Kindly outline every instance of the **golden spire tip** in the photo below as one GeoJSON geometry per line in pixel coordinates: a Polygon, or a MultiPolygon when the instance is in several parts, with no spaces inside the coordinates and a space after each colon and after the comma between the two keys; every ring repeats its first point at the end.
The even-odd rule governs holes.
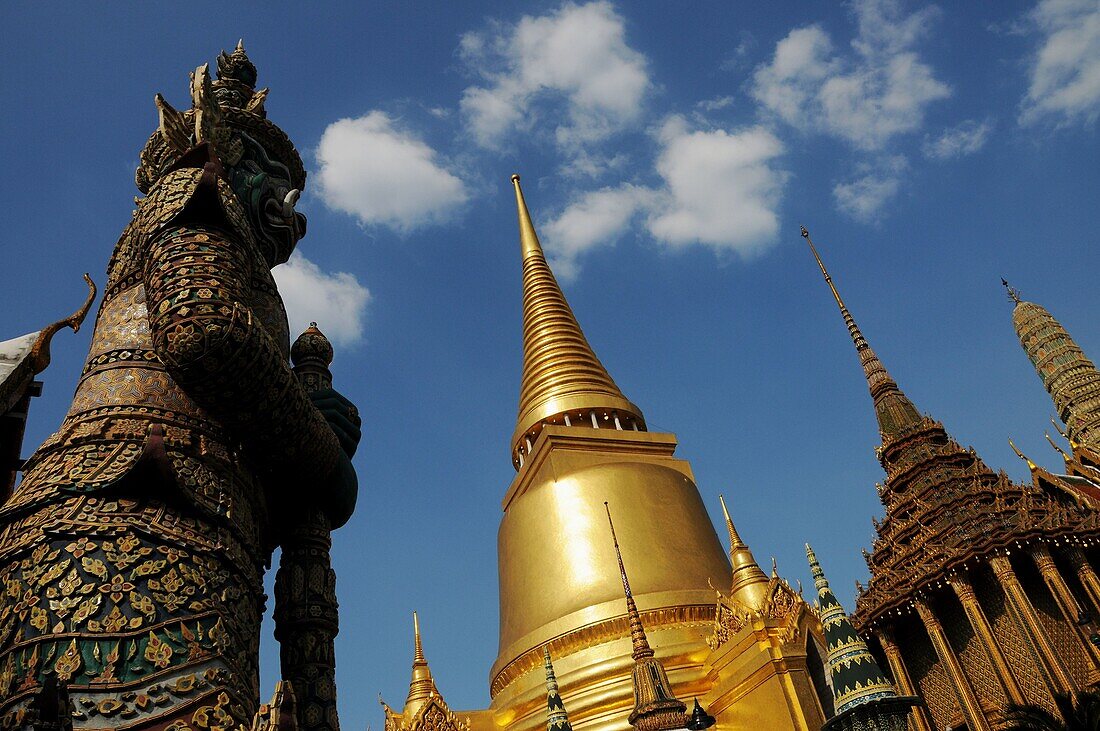
{"type": "Polygon", "coordinates": [[[426,659],[423,652],[422,643],[418,619],[418,615],[416,611],[413,612],[414,636],[414,663],[425,663],[426,659]]]}
{"type": "Polygon", "coordinates": [[[521,179],[519,174],[517,173],[513,173],[510,177],[511,182],[516,183],[518,183],[521,179]]]}

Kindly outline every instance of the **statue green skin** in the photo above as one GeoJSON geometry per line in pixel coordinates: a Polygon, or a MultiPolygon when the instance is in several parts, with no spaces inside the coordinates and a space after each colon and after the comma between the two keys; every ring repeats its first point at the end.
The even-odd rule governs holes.
{"type": "MultiPolygon", "coordinates": [[[[116,246],[86,365],[64,423],[28,461],[23,480],[0,512],[0,728],[15,725],[49,674],[71,689],[75,728],[218,729],[249,725],[259,704],[258,671],[259,630],[264,606],[263,577],[275,546],[304,509],[323,511],[333,529],[346,523],[354,507],[358,484],[350,461],[360,438],[358,413],[346,398],[331,390],[307,395],[288,366],[289,338],[285,312],[269,269],[287,259],[305,229],[305,219],[293,209],[296,187],[284,147],[276,156],[261,133],[274,127],[264,119],[261,113],[228,109],[253,126],[247,131],[224,121],[211,135],[196,123],[190,150],[171,152],[164,121],[147,146],[168,151],[152,169],[142,153],[147,193],[116,246]]],[[[204,66],[193,86],[196,108],[217,114],[204,66]]],[[[239,91],[242,76],[219,58],[219,82],[239,91]]],[[[240,47],[228,61],[250,64],[240,47]]],[[[189,122],[200,115],[188,111],[175,121],[189,122]]],[[[244,100],[252,93],[246,77],[244,100]]]]}

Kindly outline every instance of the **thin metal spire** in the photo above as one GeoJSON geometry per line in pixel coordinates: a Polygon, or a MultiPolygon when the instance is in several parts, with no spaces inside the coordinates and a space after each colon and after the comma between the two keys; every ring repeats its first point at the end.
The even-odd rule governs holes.
{"type": "Polygon", "coordinates": [[[836,301],[854,344],[872,396],[881,433],[886,437],[921,421],[920,414],[894,381],[862,333],[840,295],[817,250],[806,227],[800,226],[801,234],[806,241],[836,301]]]}
{"type": "Polygon", "coordinates": [[[609,508],[608,502],[604,502],[608,518],[618,565],[626,599],[633,647],[632,657],[636,660],[654,657],[654,652],[649,645],[629,583],[609,508]]]}

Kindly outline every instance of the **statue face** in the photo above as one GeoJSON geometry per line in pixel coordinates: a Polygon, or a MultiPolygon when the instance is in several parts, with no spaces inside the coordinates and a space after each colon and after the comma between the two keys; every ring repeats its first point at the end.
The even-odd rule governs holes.
{"type": "Polygon", "coordinates": [[[293,209],[300,192],[292,187],[290,172],[285,165],[269,157],[265,149],[247,134],[238,133],[244,147],[241,159],[229,170],[229,181],[238,199],[245,208],[266,261],[272,267],[285,262],[306,230],[306,217],[293,209]]]}

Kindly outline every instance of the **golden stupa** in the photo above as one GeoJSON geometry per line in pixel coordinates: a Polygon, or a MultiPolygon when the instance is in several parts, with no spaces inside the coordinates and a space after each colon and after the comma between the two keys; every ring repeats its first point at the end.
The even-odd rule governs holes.
{"type": "MultiPolygon", "coordinates": [[[[517,176],[512,177],[517,202],[522,258],[524,354],[518,416],[510,448],[517,474],[504,493],[498,543],[500,594],[500,635],[498,656],[489,673],[491,703],[487,709],[451,712],[437,694],[442,717],[455,718],[456,729],[530,731],[546,726],[545,652],[550,652],[572,725],[579,731],[625,729],[635,703],[632,675],[635,665],[630,614],[625,610],[619,563],[607,530],[604,502],[613,504],[622,558],[631,568],[632,601],[652,647],[678,699],[698,699],[721,724],[734,728],[817,729],[831,712],[830,693],[824,679],[822,634],[817,616],[785,581],[763,572],[725,514],[732,546],[727,554],[715,532],[687,461],[674,457],[677,441],[673,434],[648,432],[642,411],[623,394],[589,345],[549,266],[532,223],[517,176]]],[[[421,709],[408,707],[400,714],[387,707],[387,731],[418,729],[421,709]]],[[[414,685],[428,669],[418,648],[414,665],[414,685]]]]}

